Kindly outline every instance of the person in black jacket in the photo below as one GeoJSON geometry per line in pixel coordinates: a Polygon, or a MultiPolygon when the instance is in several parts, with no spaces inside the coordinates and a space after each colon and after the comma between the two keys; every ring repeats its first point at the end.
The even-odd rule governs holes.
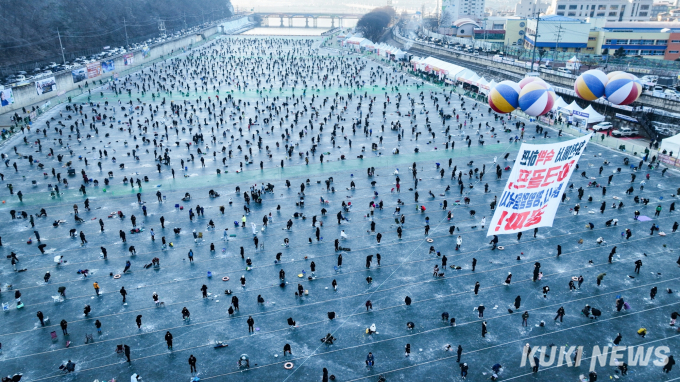
{"type": "Polygon", "coordinates": [[[191,369],[191,373],[193,373],[197,372],[196,365],[197,360],[196,359],[193,354],[189,356],[188,362],[190,365],[191,369]]]}
{"type": "Polygon", "coordinates": [[[173,345],[173,337],[172,335],[168,330],[165,335],[165,339],[167,344],[167,348],[170,349],[172,349],[173,345]]]}
{"type": "Polygon", "coordinates": [[[249,333],[254,333],[254,319],[251,317],[253,316],[249,316],[248,320],[247,318],[248,329],[249,333]]]}

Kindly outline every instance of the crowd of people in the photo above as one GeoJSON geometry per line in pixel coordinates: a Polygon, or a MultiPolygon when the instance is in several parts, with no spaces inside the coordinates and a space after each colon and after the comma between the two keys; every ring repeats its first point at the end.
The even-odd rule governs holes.
{"type": "MultiPolygon", "coordinates": [[[[122,78],[92,93],[91,102],[73,101],[31,125],[1,156],[5,164],[3,208],[8,224],[0,228],[0,248],[8,257],[1,297],[14,296],[2,331],[5,372],[31,374],[31,380],[75,372],[92,375],[131,373],[110,357],[122,357],[132,368],[141,359],[133,380],[161,375],[229,375],[244,369],[281,367],[299,374],[295,379],[330,380],[368,375],[383,381],[416,359],[440,362],[472,380],[494,379],[540,371],[538,366],[525,370],[517,369],[525,342],[603,341],[618,332],[616,343],[635,344],[652,335],[657,341],[675,335],[677,293],[672,289],[680,259],[672,259],[677,174],[666,170],[655,156],[635,157],[589,145],[564,196],[554,226],[514,236],[486,237],[486,231],[520,143],[567,139],[561,133],[509,115],[497,115],[486,105],[462,97],[453,87],[436,88],[382,63],[373,62],[355,54],[318,49],[320,39],[229,37],[216,40],[122,78]],[[191,367],[183,374],[157,358],[166,353],[183,354],[191,367]],[[272,342],[283,351],[284,362],[268,356],[272,342]],[[369,374],[353,369],[364,360],[355,356],[361,350],[369,374]],[[641,340],[625,332],[633,324],[641,340]],[[298,371],[309,359],[315,369],[298,371]],[[85,344],[71,342],[77,336],[85,338],[85,344]],[[152,348],[162,338],[166,347],[152,348]],[[220,357],[232,358],[214,367],[220,357]]],[[[597,373],[583,371],[583,380],[596,381],[597,373]]],[[[662,371],[672,371],[672,356],[662,371]]],[[[616,370],[625,376],[625,361],[616,370]]]]}

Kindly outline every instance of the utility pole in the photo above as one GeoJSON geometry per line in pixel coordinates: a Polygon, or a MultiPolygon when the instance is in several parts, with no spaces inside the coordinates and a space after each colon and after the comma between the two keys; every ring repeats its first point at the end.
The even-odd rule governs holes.
{"type": "Polygon", "coordinates": [[[538,39],[539,35],[538,33],[539,29],[540,13],[540,9],[537,13],[536,22],[536,26],[534,42],[532,51],[531,66],[531,72],[535,71],[534,70],[534,62],[537,44],[538,44],[538,39]]]}
{"type": "Polygon", "coordinates": [[[562,30],[561,23],[560,23],[558,27],[558,32],[556,41],[555,50],[554,60],[556,61],[556,59],[558,55],[558,46],[560,38],[561,30],[562,30]]]}
{"type": "Polygon", "coordinates": [[[129,46],[127,30],[126,25],[126,19],[124,18],[125,37],[126,39],[126,47],[128,47],[129,46]]]}
{"type": "Polygon", "coordinates": [[[184,27],[186,31],[187,28],[186,17],[186,13],[184,11],[183,15],[184,27]]]}
{"type": "Polygon", "coordinates": [[[65,55],[64,54],[64,49],[62,45],[62,41],[61,41],[59,29],[57,29],[58,33],[59,40],[60,44],[60,48],[64,65],[66,65],[65,55]]]}

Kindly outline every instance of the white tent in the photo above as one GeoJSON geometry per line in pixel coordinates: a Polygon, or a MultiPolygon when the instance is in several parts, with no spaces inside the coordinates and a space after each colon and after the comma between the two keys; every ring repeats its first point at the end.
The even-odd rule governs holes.
{"type": "Polygon", "coordinates": [[[583,110],[575,101],[571,101],[573,102],[567,106],[568,107],[566,108],[572,112],[574,111],[583,112],[583,110]]]}
{"type": "Polygon", "coordinates": [[[392,53],[394,54],[396,59],[399,60],[403,60],[405,56],[407,53],[399,49],[392,53]]]}
{"type": "Polygon", "coordinates": [[[569,105],[564,101],[562,97],[558,97],[558,98],[554,103],[552,110],[556,110],[560,108],[564,109],[568,108],[569,105]]]}
{"type": "Polygon", "coordinates": [[[472,85],[477,86],[477,83],[481,77],[475,73],[473,76],[464,81],[472,85]]]}
{"type": "MultiPolygon", "coordinates": [[[[452,81],[465,81],[472,84],[478,84],[475,82],[481,78],[472,71],[461,66],[457,65],[431,57],[423,58],[414,57],[409,61],[415,70],[438,74],[440,78],[445,77],[452,81]],[[466,79],[472,79],[475,81],[469,81],[466,79]]],[[[403,57],[407,53],[393,47],[392,53],[398,59],[403,57]]],[[[487,83],[485,79],[485,84],[487,83]]]]}
{"type": "Polygon", "coordinates": [[[566,65],[565,65],[567,69],[573,70],[577,70],[579,69],[581,65],[581,61],[575,56],[572,57],[572,58],[567,61],[566,65]]]}
{"type": "Polygon", "coordinates": [[[468,82],[468,80],[476,77],[478,78],[477,74],[469,70],[467,70],[465,71],[460,73],[456,76],[456,80],[463,82],[468,82]]]}
{"type": "Polygon", "coordinates": [[[592,106],[593,105],[590,105],[585,109],[582,111],[589,114],[588,119],[588,124],[598,123],[604,121],[605,117],[597,112],[592,106]]]}
{"type": "Polygon", "coordinates": [[[497,84],[493,79],[491,81],[480,89],[480,92],[484,94],[488,94],[492,88],[493,89],[497,84]]]}
{"type": "Polygon", "coordinates": [[[359,46],[364,47],[370,44],[373,44],[373,42],[368,39],[364,39],[363,41],[359,43],[359,46]]]}
{"type": "Polygon", "coordinates": [[[416,57],[411,60],[411,62],[414,68],[414,70],[419,71],[424,71],[425,69],[426,64],[425,63],[426,58],[424,58],[416,57]]]}
{"type": "Polygon", "coordinates": [[[677,157],[678,153],[680,153],[680,134],[678,134],[662,140],[661,142],[660,151],[666,150],[670,154],[671,150],[673,153],[673,155],[677,157]]]}
{"type": "Polygon", "coordinates": [[[380,44],[375,44],[374,47],[375,52],[379,55],[384,55],[384,53],[388,46],[387,45],[383,43],[378,43],[380,44]]]}
{"type": "Polygon", "coordinates": [[[361,37],[353,37],[346,39],[343,43],[344,45],[348,45],[353,47],[358,50],[360,47],[364,47],[369,44],[373,44],[371,41],[365,38],[361,37]]]}
{"type": "Polygon", "coordinates": [[[432,57],[427,57],[423,62],[427,68],[423,69],[432,72],[432,71],[443,74],[453,79],[460,73],[468,69],[451,63],[449,63],[432,57]]]}
{"type": "Polygon", "coordinates": [[[362,37],[351,37],[345,40],[346,45],[347,44],[359,45],[361,43],[366,39],[362,37]]]}
{"type": "Polygon", "coordinates": [[[433,57],[427,57],[423,62],[426,66],[425,70],[430,71],[439,71],[446,67],[448,64],[447,62],[437,59],[433,57]]]}

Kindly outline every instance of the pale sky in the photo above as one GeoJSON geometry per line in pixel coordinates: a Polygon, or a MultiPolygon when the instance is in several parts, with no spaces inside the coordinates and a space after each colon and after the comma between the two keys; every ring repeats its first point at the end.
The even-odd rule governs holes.
{"type": "MultiPolygon", "coordinates": [[[[387,5],[387,0],[365,0],[361,1],[355,0],[342,1],[338,0],[307,0],[303,1],[297,0],[232,0],[232,4],[235,9],[258,12],[286,12],[333,13],[364,13],[374,8],[387,5]]],[[[399,11],[405,9],[411,11],[419,11],[423,10],[423,5],[426,14],[434,12],[438,3],[437,0],[392,0],[392,5],[399,11]]],[[[517,0],[487,0],[487,6],[498,8],[498,7],[513,9],[517,0]]]]}

